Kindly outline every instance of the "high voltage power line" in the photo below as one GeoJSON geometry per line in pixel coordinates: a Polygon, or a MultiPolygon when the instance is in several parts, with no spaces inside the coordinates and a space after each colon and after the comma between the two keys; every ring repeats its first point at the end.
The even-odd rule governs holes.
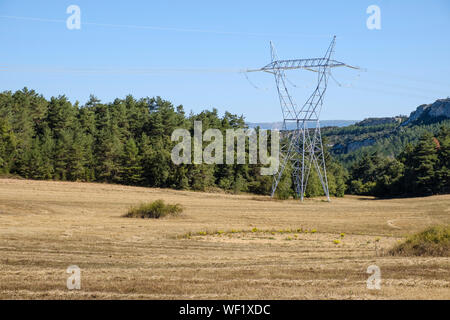
{"type": "MultiPolygon", "coordinates": [[[[173,73],[190,74],[211,74],[215,73],[230,74],[242,74],[253,89],[266,91],[270,89],[257,84],[247,76],[249,70],[244,68],[88,68],[48,67],[26,66],[17,66],[0,65],[0,72],[27,73],[46,73],[84,75],[105,75],[109,74],[126,75],[152,75],[173,73]]],[[[385,94],[403,96],[412,96],[422,98],[432,99],[432,97],[423,95],[423,93],[432,93],[444,96],[448,95],[450,91],[444,89],[440,90],[401,85],[390,83],[365,79],[356,78],[348,82],[344,82],[337,79],[331,73],[330,77],[338,86],[355,90],[385,94]],[[370,87],[373,84],[388,87],[389,90],[375,87],[370,87]],[[361,83],[368,84],[369,88],[360,86],[361,83]]],[[[296,89],[304,89],[311,88],[311,85],[295,83],[286,77],[287,83],[296,89]]],[[[440,84],[441,86],[450,88],[450,85],[440,84]]],[[[416,80],[426,84],[426,80],[416,80]]],[[[436,82],[430,82],[429,85],[436,85],[436,82]]],[[[369,69],[364,71],[370,72],[369,69]]]]}
{"type": "Polygon", "coordinates": [[[23,66],[0,66],[0,71],[15,72],[47,73],[77,73],[84,74],[82,73],[93,74],[144,74],[167,73],[239,73],[246,72],[246,69],[228,68],[78,68],[56,67],[45,67],[23,66]]]}
{"type": "MultiPolygon", "coordinates": [[[[332,35],[309,34],[287,33],[280,33],[276,34],[272,33],[243,32],[233,31],[226,31],[206,29],[187,28],[171,27],[160,26],[140,25],[116,24],[92,22],[84,22],[83,20],[82,25],[103,27],[110,28],[144,29],[149,30],[174,32],[197,33],[224,35],[249,36],[258,37],[297,37],[320,38],[331,38],[332,35]]],[[[0,15],[0,19],[5,19],[22,20],[38,22],[57,23],[66,23],[66,20],[60,19],[53,19],[33,17],[14,16],[4,15],[0,15]]]]}
{"type": "MultiPolygon", "coordinates": [[[[251,81],[247,75],[248,69],[230,68],[83,68],[20,66],[11,66],[5,65],[0,67],[0,72],[46,73],[59,73],[86,74],[90,75],[95,74],[149,74],[172,73],[239,73],[244,75],[246,79],[253,88],[260,90],[268,90],[268,88],[263,88],[251,81]]],[[[421,91],[432,92],[446,95],[450,90],[450,85],[437,82],[438,81],[429,81],[422,78],[377,69],[370,69],[370,73],[384,74],[390,77],[399,78],[411,81],[425,83],[432,85],[438,85],[446,88],[446,93],[440,91],[379,82],[378,85],[387,86],[391,89],[387,90],[376,88],[371,88],[356,86],[352,83],[344,83],[331,76],[337,85],[343,87],[358,90],[376,92],[385,94],[414,96],[424,98],[430,98],[420,95],[421,91]],[[403,91],[393,91],[392,88],[396,88],[403,91]]],[[[196,33],[205,33],[223,35],[250,36],[261,37],[306,37],[327,38],[332,36],[328,35],[297,34],[295,33],[272,34],[249,32],[240,32],[203,29],[186,28],[140,25],[114,24],[91,22],[83,22],[83,25],[111,28],[145,29],[149,30],[162,31],[196,33]]],[[[29,17],[5,15],[0,15],[0,19],[5,19],[22,20],[49,23],[66,23],[65,19],[53,19],[34,17],[29,17]]],[[[286,77],[286,81],[293,87],[297,89],[305,88],[309,88],[309,85],[301,85],[295,84],[286,77]]]]}
{"type": "Polygon", "coordinates": [[[280,60],[271,41],[271,63],[261,68],[247,71],[251,72],[266,72],[274,75],[277,90],[283,118],[283,131],[287,132],[288,143],[282,146],[280,151],[280,170],[273,175],[272,193],[273,197],[282,178],[285,169],[291,162],[295,193],[299,199],[303,200],[311,171],[315,169],[327,198],[330,202],[327,174],[319,120],[324,98],[332,68],[344,67],[360,69],[334,59],[333,57],[336,40],[334,37],[324,56],[319,58],[280,60]],[[286,71],[299,69],[306,70],[317,73],[317,83],[313,92],[304,104],[299,105],[295,102],[286,85],[287,81],[286,71]],[[288,123],[296,126],[295,130],[288,130],[288,123]],[[313,130],[309,124],[313,124],[313,130]]]}

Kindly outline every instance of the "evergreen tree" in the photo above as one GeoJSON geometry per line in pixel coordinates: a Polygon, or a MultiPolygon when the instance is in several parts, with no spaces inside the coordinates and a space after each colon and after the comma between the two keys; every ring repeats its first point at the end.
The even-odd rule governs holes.
{"type": "Polygon", "coordinates": [[[46,178],[45,173],[45,168],[44,163],[41,152],[39,137],[33,140],[31,148],[26,154],[26,159],[25,161],[26,165],[26,169],[24,173],[24,177],[31,179],[41,180],[46,178]]]}
{"type": "Polygon", "coordinates": [[[85,137],[81,131],[82,130],[76,130],[73,134],[72,142],[67,149],[67,173],[66,175],[68,180],[75,181],[86,181],[87,177],[85,167],[85,159],[84,155],[85,137]]]}
{"type": "Polygon", "coordinates": [[[120,182],[130,185],[138,185],[143,181],[142,172],[142,168],[138,148],[133,138],[130,138],[126,143],[121,157],[120,178],[120,182]]]}
{"type": "Polygon", "coordinates": [[[291,197],[294,193],[293,192],[292,169],[290,163],[288,163],[285,167],[284,171],[283,171],[281,179],[278,184],[276,191],[274,195],[277,199],[287,199],[291,197]]]}
{"type": "Polygon", "coordinates": [[[311,167],[304,196],[307,197],[314,197],[323,196],[324,194],[323,188],[316,170],[313,163],[312,163],[311,167]]]}
{"type": "MultiPolygon", "coordinates": [[[[82,107],[77,101],[73,104],[64,96],[52,97],[48,100],[34,91],[26,88],[15,92],[7,91],[0,93],[0,173],[11,173],[34,179],[113,182],[134,185],[182,189],[205,190],[218,187],[230,192],[252,192],[262,194],[271,194],[273,176],[260,176],[261,165],[237,164],[200,165],[188,164],[175,165],[171,159],[171,151],[176,143],[171,141],[171,133],[179,127],[194,133],[193,122],[202,120],[203,132],[210,128],[218,128],[225,137],[227,129],[247,128],[244,117],[227,112],[220,118],[217,108],[186,116],[184,109],[158,97],[137,100],[131,95],[106,104],[91,95],[88,102],[82,107]]],[[[344,139],[377,139],[373,146],[364,147],[350,154],[332,157],[326,147],[324,151],[330,195],[343,196],[347,188],[350,193],[380,196],[421,195],[449,192],[450,162],[450,132],[448,119],[440,124],[428,124],[398,128],[395,124],[372,126],[354,126],[324,129],[324,146],[328,145],[326,138],[333,139],[332,144],[338,144],[344,139]],[[349,173],[336,158],[341,159],[349,169],[349,173]],[[336,133],[342,134],[341,138],[334,137],[336,133]]],[[[291,164],[288,164],[277,189],[276,197],[285,199],[294,195],[291,164]]],[[[310,197],[323,195],[323,189],[313,166],[311,171],[305,195],[310,197]]],[[[246,145],[247,161],[249,149],[246,145]]]]}
{"type": "Polygon", "coordinates": [[[17,144],[15,136],[10,125],[6,119],[0,118],[0,173],[9,173],[11,170],[16,152],[16,144],[17,144]]]}
{"type": "Polygon", "coordinates": [[[438,158],[436,172],[437,187],[440,193],[450,193],[450,127],[442,126],[437,137],[438,141],[438,158]]]}
{"type": "Polygon", "coordinates": [[[42,161],[42,179],[52,179],[54,176],[54,160],[53,155],[55,144],[51,131],[48,127],[44,127],[41,139],[40,150],[42,161]]]}
{"type": "Polygon", "coordinates": [[[426,195],[433,194],[436,190],[436,176],[435,169],[438,163],[437,146],[434,138],[431,134],[427,133],[421,137],[412,154],[411,155],[411,161],[412,167],[408,168],[414,177],[413,184],[413,193],[426,195]]]}

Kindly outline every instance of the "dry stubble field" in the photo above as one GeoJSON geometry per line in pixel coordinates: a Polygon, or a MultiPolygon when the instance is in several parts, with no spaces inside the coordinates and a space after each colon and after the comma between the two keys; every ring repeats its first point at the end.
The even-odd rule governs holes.
{"type": "Polygon", "coordinates": [[[101,184],[0,179],[0,299],[289,299],[428,299],[433,298],[450,299],[450,258],[415,257],[411,258],[386,256],[382,253],[408,234],[434,224],[450,223],[450,195],[426,198],[381,200],[359,197],[347,197],[327,203],[319,199],[309,200],[302,204],[296,201],[272,201],[265,197],[190,192],[101,184]],[[128,219],[121,217],[132,204],[159,199],[182,204],[185,209],[181,217],[159,220],[128,219]],[[373,264],[380,266],[382,279],[381,290],[366,289],[367,267],[373,264]],[[66,287],[68,265],[78,265],[81,269],[81,291],[69,291],[66,287]]]}

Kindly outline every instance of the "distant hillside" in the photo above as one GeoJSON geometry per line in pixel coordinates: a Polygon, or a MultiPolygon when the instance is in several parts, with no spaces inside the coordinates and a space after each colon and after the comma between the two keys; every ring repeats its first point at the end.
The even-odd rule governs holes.
{"type": "MultiPolygon", "coordinates": [[[[319,123],[321,124],[321,128],[326,127],[343,127],[355,124],[358,120],[323,120],[319,123]]],[[[259,126],[262,129],[270,130],[271,129],[278,129],[278,130],[282,129],[283,122],[275,122],[259,123],[255,123],[247,122],[246,124],[251,128],[255,128],[259,126]]],[[[295,129],[295,125],[296,124],[293,123],[289,124],[287,130],[291,130],[295,129]]],[[[311,126],[313,125],[312,123],[311,126]]]]}
{"type": "Polygon", "coordinates": [[[422,124],[433,123],[450,118],[450,98],[445,99],[440,99],[436,101],[432,104],[419,106],[414,112],[412,112],[409,118],[403,125],[414,124],[422,124]]]}
{"type": "Polygon", "coordinates": [[[365,119],[362,121],[357,123],[358,126],[373,126],[377,125],[396,124],[400,124],[408,119],[408,117],[404,116],[396,116],[398,117],[394,117],[374,118],[369,118],[365,119]]]}
{"type": "Polygon", "coordinates": [[[431,104],[418,106],[416,110],[411,113],[409,117],[404,116],[400,116],[388,118],[370,118],[346,127],[338,128],[324,128],[322,132],[331,153],[347,166],[366,152],[378,152],[383,155],[393,157],[399,154],[407,144],[416,142],[421,135],[426,132],[436,133],[442,125],[450,126],[450,98],[438,100],[431,104]]]}

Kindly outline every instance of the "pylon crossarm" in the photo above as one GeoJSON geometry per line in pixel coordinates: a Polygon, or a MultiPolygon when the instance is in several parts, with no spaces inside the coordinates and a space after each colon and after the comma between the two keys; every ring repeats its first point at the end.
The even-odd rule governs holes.
{"type": "Polygon", "coordinates": [[[320,129],[319,119],[329,78],[331,68],[340,67],[348,67],[354,69],[360,69],[332,59],[336,38],[334,37],[323,58],[279,60],[272,42],[270,43],[271,49],[271,62],[262,68],[250,70],[246,72],[266,72],[274,75],[283,117],[283,130],[288,132],[285,137],[288,142],[281,147],[281,158],[279,171],[273,176],[272,195],[274,195],[281,179],[288,162],[292,163],[292,172],[296,195],[303,200],[311,170],[316,170],[325,194],[329,201],[329,191],[325,160],[325,156],[320,129]],[[286,70],[294,70],[302,69],[318,73],[317,86],[304,104],[299,108],[292,98],[286,85],[286,70]],[[290,132],[287,129],[287,123],[296,122],[296,129],[290,132]],[[307,126],[311,123],[315,123],[316,127],[311,129],[307,126]]]}
{"type": "Polygon", "coordinates": [[[250,69],[246,72],[269,72],[273,73],[279,70],[287,70],[304,69],[310,71],[318,72],[320,68],[350,67],[351,68],[358,69],[358,67],[354,67],[338,61],[334,60],[329,60],[325,58],[317,58],[313,59],[306,59],[284,60],[280,60],[274,61],[263,67],[258,69],[250,69]]]}

